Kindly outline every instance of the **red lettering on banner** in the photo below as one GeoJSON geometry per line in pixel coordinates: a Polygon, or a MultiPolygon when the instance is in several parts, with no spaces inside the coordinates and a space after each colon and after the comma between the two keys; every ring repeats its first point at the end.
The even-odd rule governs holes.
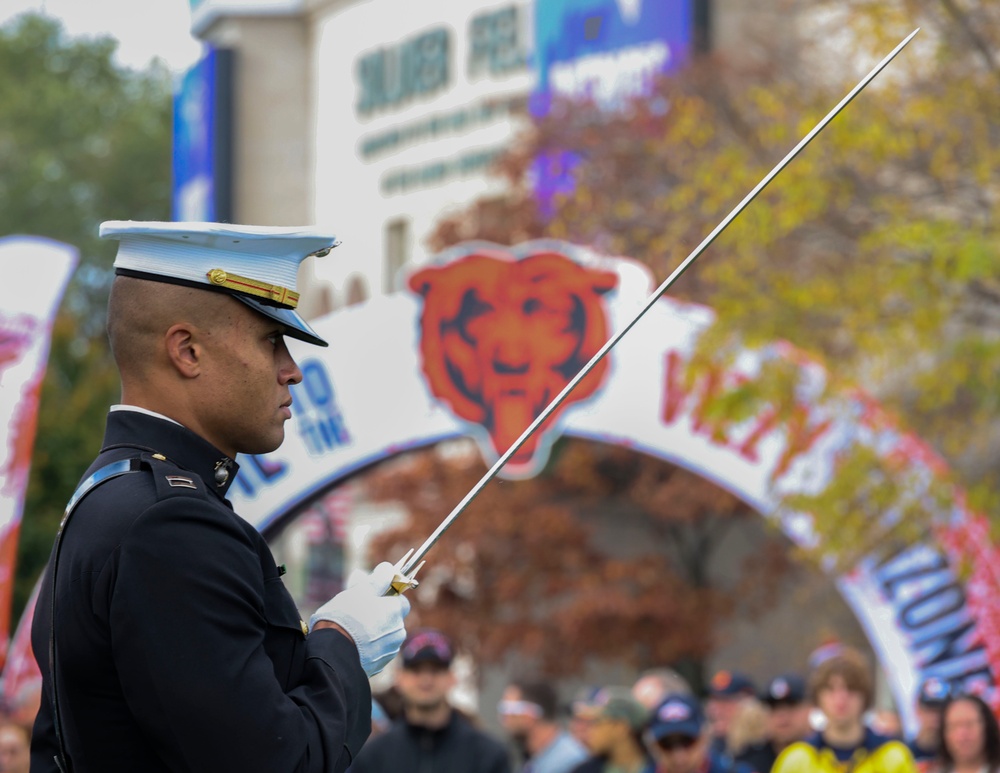
{"type": "Polygon", "coordinates": [[[684,386],[684,368],[686,364],[679,351],[671,351],[666,354],[662,417],[663,424],[675,423],[685,411],[686,406],[692,403],[690,410],[692,432],[709,438],[713,442],[730,448],[746,460],[754,463],[759,461],[758,447],[761,441],[773,432],[783,430],[786,437],[786,446],[777,463],[771,477],[775,481],[787,472],[796,458],[808,452],[819,439],[832,426],[832,419],[827,419],[815,424],[811,423],[812,407],[804,403],[796,404],[786,419],[773,407],[761,412],[753,422],[748,434],[742,439],[733,436],[734,422],[711,416],[711,407],[732,388],[736,388],[749,379],[743,374],[724,371],[720,368],[711,368],[699,382],[689,387],[684,386]]]}
{"type": "Polygon", "coordinates": [[[762,414],[754,428],[745,440],[741,443],[737,449],[741,456],[752,462],[760,461],[757,451],[757,447],[761,439],[775,429],[778,425],[778,419],[777,412],[773,410],[769,410],[762,414]]]}
{"type": "Polygon", "coordinates": [[[715,442],[724,443],[725,437],[717,419],[714,426],[710,426],[707,416],[711,404],[720,393],[722,376],[721,372],[714,367],[708,373],[700,390],[700,398],[692,411],[693,417],[693,431],[698,434],[702,434],[711,437],[715,442]]]}
{"type": "Polygon", "coordinates": [[[711,367],[704,378],[690,389],[685,388],[683,373],[685,365],[680,353],[676,351],[669,351],[666,356],[665,383],[663,409],[661,415],[664,424],[674,423],[683,411],[692,396],[695,401],[690,411],[692,418],[692,428],[694,432],[711,438],[714,442],[725,445],[731,445],[726,430],[733,423],[710,416],[712,405],[724,390],[727,382],[743,383],[746,379],[742,374],[726,373],[721,368],[711,367]]]}
{"type": "Polygon", "coordinates": [[[673,423],[681,411],[687,394],[683,389],[681,375],[681,356],[677,351],[671,350],[666,354],[665,373],[664,405],[662,415],[662,421],[666,424],[673,423]]]}
{"type": "Polygon", "coordinates": [[[793,408],[791,416],[786,425],[787,444],[772,474],[772,480],[776,480],[786,473],[796,458],[809,451],[818,439],[827,432],[832,424],[832,419],[826,419],[815,425],[810,426],[810,406],[800,403],[793,408]]]}

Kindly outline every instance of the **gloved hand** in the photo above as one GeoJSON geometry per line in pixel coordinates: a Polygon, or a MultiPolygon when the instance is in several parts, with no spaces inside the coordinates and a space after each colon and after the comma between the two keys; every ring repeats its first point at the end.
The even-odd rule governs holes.
{"type": "Polygon", "coordinates": [[[411,608],[407,598],[401,595],[385,596],[396,571],[392,564],[384,561],[355,585],[350,586],[317,609],[310,619],[310,629],[321,619],[340,625],[353,639],[358,649],[362,666],[369,677],[378,674],[399,650],[406,636],[403,621],[411,608]]]}

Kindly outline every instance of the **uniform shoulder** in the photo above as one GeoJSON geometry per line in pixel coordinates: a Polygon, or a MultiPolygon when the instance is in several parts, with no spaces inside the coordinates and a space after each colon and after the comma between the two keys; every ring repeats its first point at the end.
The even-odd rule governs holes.
{"type": "Polygon", "coordinates": [[[166,499],[178,497],[192,497],[204,499],[208,499],[208,492],[204,482],[200,476],[186,469],[169,459],[159,454],[152,454],[141,457],[144,464],[148,466],[155,485],[158,499],[166,499]]]}
{"type": "Polygon", "coordinates": [[[182,496],[207,499],[207,490],[201,478],[159,455],[143,453],[130,456],[103,455],[96,460],[78,487],[70,501],[71,507],[75,504],[85,508],[92,502],[101,500],[100,510],[125,510],[137,513],[160,501],[182,496]]]}
{"type": "Polygon", "coordinates": [[[122,508],[133,509],[121,538],[122,553],[135,546],[158,544],[165,550],[188,552],[191,544],[200,544],[204,554],[211,555],[213,550],[220,550],[219,555],[233,555],[229,552],[264,554],[262,537],[248,522],[238,516],[226,502],[208,490],[207,485],[199,475],[167,459],[151,459],[144,454],[142,474],[122,477],[142,479],[147,494],[144,498],[123,502],[122,508]]]}

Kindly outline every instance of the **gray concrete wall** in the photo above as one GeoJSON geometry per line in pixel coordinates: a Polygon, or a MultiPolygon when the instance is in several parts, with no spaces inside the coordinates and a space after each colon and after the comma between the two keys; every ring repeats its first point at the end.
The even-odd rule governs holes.
{"type": "Polygon", "coordinates": [[[310,158],[312,123],[310,80],[311,76],[308,25],[304,17],[231,17],[220,20],[207,31],[205,39],[214,45],[235,49],[234,137],[233,166],[234,221],[258,225],[299,225],[312,222],[313,165],[310,158]]]}

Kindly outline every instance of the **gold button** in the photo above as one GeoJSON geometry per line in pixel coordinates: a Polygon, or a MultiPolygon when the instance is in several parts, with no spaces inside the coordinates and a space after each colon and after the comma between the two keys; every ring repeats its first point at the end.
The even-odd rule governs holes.
{"type": "Polygon", "coordinates": [[[307,624],[304,620],[300,619],[300,624],[303,635],[307,636],[309,632],[309,629],[307,624]]]}
{"type": "Polygon", "coordinates": [[[164,455],[157,453],[152,454],[152,458],[163,461],[166,461],[166,457],[164,455]]]}
{"type": "Polygon", "coordinates": [[[228,278],[226,271],[222,269],[217,268],[209,271],[208,273],[208,277],[211,283],[219,285],[224,285],[228,278]]]}

